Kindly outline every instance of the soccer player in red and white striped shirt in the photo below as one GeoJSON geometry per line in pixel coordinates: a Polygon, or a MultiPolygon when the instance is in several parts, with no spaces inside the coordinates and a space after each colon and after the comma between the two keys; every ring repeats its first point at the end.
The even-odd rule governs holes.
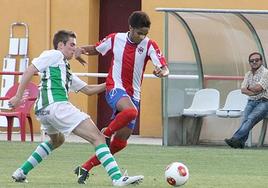
{"type": "MultiPolygon", "coordinates": [[[[113,154],[121,150],[126,147],[127,141],[135,127],[136,119],[138,115],[138,110],[140,98],[141,86],[146,65],[148,60],[151,60],[155,68],[154,75],[161,78],[167,76],[169,72],[166,62],[156,42],[148,38],[147,35],[149,31],[151,22],[147,14],[141,11],[134,11],[129,18],[129,31],[125,33],[113,33],[107,36],[101,41],[94,45],[90,45],[79,48],[76,52],[77,61],[78,59],[83,64],[83,59],[81,58],[81,54],[92,55],[96,55],[100,54],[104,55],[111,51],[112,55],[111,65],[106,82],[106,101],[114,111],[113,120],[103,132],[104,135],[109,138],[113,135],[113,137],[110,143],[110,149],[113,154]]],[[[95,166],[100,164],[96,156],[94,156],[81,166],[77,168],[75,171],[78,176],[78,183],[84,184],[88,176],[88,171],[95,166]]]]}

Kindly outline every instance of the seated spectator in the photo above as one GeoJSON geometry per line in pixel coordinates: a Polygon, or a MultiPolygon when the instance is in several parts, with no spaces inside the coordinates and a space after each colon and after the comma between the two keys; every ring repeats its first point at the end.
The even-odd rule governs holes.
{"type": "Polygon", "coordinates": [[[251,69],[250,71],[246,73],[243,81],[241,85],[241,92],[249,96],[249,99],[244,111],[241,121],[241,124],[239,128],[233,135],[230,139],[225,138],[225,141],[230,147],[235,148],[244,148],[247,139],[250,131],[257,123],[264,119],[268,111],[268,70],[263,65],[263,61],[262,56],[259,52],[254,52],[249,55],[249,62],[251,69]]]}

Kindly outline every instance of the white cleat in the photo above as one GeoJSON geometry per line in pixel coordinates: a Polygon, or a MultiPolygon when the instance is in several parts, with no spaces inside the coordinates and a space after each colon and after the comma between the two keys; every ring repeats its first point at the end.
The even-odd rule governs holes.
{"type": "Polygon", "coordinates": [[[12,175],[12,177],[15,181],[16,182],[24,183],[28,183],[27,178],[26,180],[26,175],[24,173],[22,169],[18,168],[12,175]]]}
{"type": "Polygon", "coordinates": [[[132,184],[139,184],[144,178],[144,176],[140,175],[136,176],[123,176],[119,179],[117,180],[113,180],[113,186],[126,186],[132,184]]]}

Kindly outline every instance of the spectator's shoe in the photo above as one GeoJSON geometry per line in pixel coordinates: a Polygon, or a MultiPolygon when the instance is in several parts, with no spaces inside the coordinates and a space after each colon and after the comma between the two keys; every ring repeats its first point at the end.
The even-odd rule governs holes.
{"type": "Polygon", "coordinates": [[[245,147],[245,143],[244,143],[241,141],[233,138],[227,139],[227,138],[224,140],[226,143],[227,144],[231,147],[234,148],[239,148],[243,149],[245,147]]]}
{"type": "Polygon", "coordinates": [[[234,139],[233,139],[232,143],[233,141],[233,147],[235,148],[239,148],[243,149],[245,147],[245,143],[240,140],[234,139]]]}
{"type": "Polygon", "coordinates": [[[16,182],[24,183],[28,183],[27,178],[26,180],[26,175],[24,173],[22,169],[18,168],[14,173],[13,171],[12,177],[15,181],[16,182]]]}
{"type": "Polygon", "coordinates": [[[104,135],[107,146],[110,147],[111,137],[106,136],[104,133],[104,131],[108,128],[106,127],[105,127],[101,129],[101,133],[104,135]]]}
{"type": "Polygon", "coordinates": [[[232,139],[225,138],[224,140],[226,144],[233,148],[234,147],[233,144],[233,139],[231,138],[232,139]]]}
{"type": "Polygon", "coordinates": [[[243,149],[244,149],[245,145],[245,143],[241,141],[240,142],[240,148],[243,149]]]}
{"type": "Polygon", "coordinates": [[[85,169],[79,166],[74,170],[74,172],[77,176],[78,178],[77,182],[80,184],[86,184],[86,181],[89,177],[89,172],[85,169]]]}
{"type": "Polygon", "coordinates": [[[119,179],[117,180],[113,180],[113,186],[126,186],[132,184],[139,184],[144,178],[144,176],[140,175],[136,176],[123,176],[119,179]]]}

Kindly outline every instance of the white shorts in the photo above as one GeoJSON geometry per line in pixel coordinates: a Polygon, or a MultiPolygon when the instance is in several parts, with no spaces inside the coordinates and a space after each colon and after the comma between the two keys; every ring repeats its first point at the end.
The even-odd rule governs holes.
{"type": "Polygon", "coordinates": [[[89,115],[83,112],[82,112],[70,103],[70,102],[65,101],[63,102],[56,102],[51,104],[45,108],[40,110],[36,112],[36,116],[38,120],[39,120],[41,124],[41,128],[45,133],[50,134],[55,134],[60,132],[66,135],[68,135],[84,120],[91,117],[89,115]]]}

